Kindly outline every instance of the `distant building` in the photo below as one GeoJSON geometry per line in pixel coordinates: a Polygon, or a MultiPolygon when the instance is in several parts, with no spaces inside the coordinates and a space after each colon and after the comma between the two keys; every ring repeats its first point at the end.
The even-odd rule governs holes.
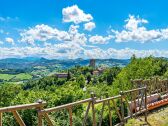
{"type": "Polygon", "coordinates": [[[98,70],[95,70],[91,73],[94,75],[99,75],[100,74],[98,70]]]}
{"type": "Polygon", "coordinates": [[[88,66],[95,68],[96,66],[96,60],[94,59],[90,59],[90,65],[88,66]]]}
{"type": "Polygon", "coordinates": [[[107,69],[105,68],[101,67],[103,68],[100,68],[96,69],[100,72],[98,73],[101,74],[107,69]]]}
{"type": "Polygon", "coordinates": [[[57,76],[59,78],[67,78],[68,77],[68,73],[57,73],[53,75],[57,76]]]}
{"type": "Polygon", "coordinates": [[[105,68],[99,68],[95,70],[92,72],[92,75],[98,75],[102,74],[105,70],[105,68]]]}

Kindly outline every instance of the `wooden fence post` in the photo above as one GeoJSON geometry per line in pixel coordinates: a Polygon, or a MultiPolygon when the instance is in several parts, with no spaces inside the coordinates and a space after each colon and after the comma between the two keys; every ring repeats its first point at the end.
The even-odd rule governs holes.
{"type": "Polygon", "coordinates": [[[72,107],[70,107],[68,108],[69,114],[69,116],[70,126],[72,126],[73,122],[72,115],[72,107]]]}
{"type": "Polygon", "coordinates": [[[122,123],[121,121],[122,124],[120,125],[124,126],[125,122],[124,117],[124,95],[123,91],[120,91],[121,99],[121,111],[122,123]]]}
{"type": "Polygon", "coordinates": [[[0,126],[2,126],[2,113],[0,111],[0,126]]]}
{"type": "Polygon", "coordinates": [[[38,126],[42,126],[43,125],[43,121],[42,118],[43,118],[40,112],[43,108],[42,104],[43,102],[43,101],[39,99],[37,102],[38,103],[42,105],[38,108],[37,107],[38,115],[38,126]]]}
{"type": "Polygon", "coordinates": [[[85,126],[86,124],[86,122],[88,114],[91,104],[91,102],[89,100],[88,106],[86,110],[85,117],[84,115],[83,125],[81,126],[85,126]]]}
{"type": "Polygon", "coordinates": [[[12,111],[13,114],[16,120],[19,124],[21,126],[26,126],[24,122],[21,117],[17,111],[12,111]]]}
{"type": "MultiPolygon", "coordinates": [[[[107,103],[109,111],[109,118],[110,126],[112,126],[112,118],[110,105],[110,100],[108,100],[107,103]]],[[[107,93],[106,96],[107,99],[109,97],[107,93]]]]}
{"type": "Polygon", "coordinates": [[[93,122],[93,126],[96,126],[96,122],[95,109],[95,105],[94,107],[95,103],[94,105],[95,101],[95,95],[92,91],[91,95],[92,101],[92,110],[93,122]]]}
{"type": "Polygon", "coordinates": [[[147,123],[147,88],[145,86],[145,110],[146,108],[145,113],[145,120],[147,123]]]}

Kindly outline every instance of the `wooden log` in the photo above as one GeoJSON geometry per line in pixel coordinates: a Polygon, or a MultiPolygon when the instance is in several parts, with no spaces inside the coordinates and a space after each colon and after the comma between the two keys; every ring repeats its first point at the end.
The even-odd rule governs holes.
{"type": "Polygon", "coordinates": [[[12,111],[13,114],[16,120],[19,124],[21,126],[26,126],[24,122],[17,111],[12,111]]]}
{"type": "Polygon", "coordinates": [[[121,113],[122,121],[121,122],[123,126],[125,122],[124,117],[124,97],[123,99],[124,94],[123,91],[120,91],[121,99],[121,113]]]}
{"type": "Polygon", "coordinates": [[[2,113],[5,112],[9,112],[13,111],[22,110],[36,108],[41,107],[46,105],[46,102],[42,103],[36,103],[28,104],[20,105],[12,106],[1,108],[0,109],[1,114],[2,113]]]}
{"type": "Polygon", "coordinates": [[[72,107],[69,107],[68,111],[69,109],[69,118],[70,126],[72,126],[73,122],[72,117],[72,107]]]}
{"type": "Polygon", "coordinates": [[[87,125],[86,124],[86,122],[88,115],[89,109],[90,111],[91,102],[89,102],[88,105],[87,109],[86,110],[86,111],[83,122],[83,126],[87,125]]]}
{"type": "Polygon", "coordinates": [[[103,115],[105,103],[104,101],[103,104],[101,111],[100,116],[99,126],[103,125],[102,124],[103,115]]]}
{"type": "Polygon", "coordinates": [[[109,118],[110,126],[112,126],[112,118],[110,105],[110,101],[108,101],[108,105],[109,113],[109,118]]]}
{"type": "Polygon", "coordinates": [[[147,89],[145,87],[145,111],[146,109],[145,114],[145,120],[147,123],[147,89]]]}
{"type": "Polygon", "coordinates": [[[51,120],[48,114],[46,113],[45,112],[44,116],[47,121],[49,126],[54,126],[54,125],[51,120]]]}
{"type": "Polygon", "coordinates": [[[117,96],[107,98],[99,100],[96,100],[95,103],[96,104],[108,101],[109,100],[121,98],[121,95],[117,95],[117,96]]]}
{"type": "Polygon", "coordinates": [[[42,119],[42,115],[38,113],[38,126],[42,126],[42,122],[43,124],[42,119]]]}
{"type": "Polygon", "coordinates": [[[121,122],[122,120],[122,118],[120,113],[114,100],[113,98],[112,100],[113,104],[117,113],[117,114],[119,118],[121,122]]]}
{"type": "Polygon", "coordinates": [[[92,91],[91,95],[92,103],[91,102],[92,106],[92,114],[93,122],[93,126],[96,126],[97,125],[96,122],[95,107],[95,95],[92,91]]]}
{"type": "Polygon", "coordinates": [[[123,90],[123,94],[127,93],[132,92],[143,90],[146,88],[144,87],[140,88],[138,88],[130,90],[124,91],[123,90]]]}
{"type": "Polygon", "coordinates": [[[45,113],[48,113],[61,110],[63,109],[67,109],[71,106],[79,105],[85,103],[92,101],[92,99],[90,98],[88,99],[87,99],[75,102],[63,105],[51,108],[45,109],[39,112],[42,114],[45,113]]]}
{"type": "Polygon", "coordinates": [[[2,126],[2,113],[0,113],[0,126],[2,126]]]}

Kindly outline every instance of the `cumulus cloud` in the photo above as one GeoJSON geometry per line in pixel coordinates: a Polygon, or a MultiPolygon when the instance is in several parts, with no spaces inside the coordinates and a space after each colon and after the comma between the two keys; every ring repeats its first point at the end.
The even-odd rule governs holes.
{"type": "Polygon", "coordinates": [[[92,35],[89,39],[89,43],[90,42],[93,44],[106,44],[110,41],[109,40],[113,38],[113,36],[111,35],[109,35],[105,37],[97,35],[93,36],[92,35]]]}
{"type": "Polygon", "coordinates": [[[84,26],[84,30],[91,31],[96,27],[95,23],[93,22],[87,22],[89,23],[85,23],[84,26]]]}
{"type": "Polygon", "coordinates": [[[85,55],[90,58],[107,59],[111,58],[122,59],[128,59],[134,54],[138,57],[146,57],[152,55],[152,56],[161,57],[167,57],[168,53],[168,50],[156,50],[158,49],[150,50],[138,50],[126,48],[124,49],[119,49],[119,50],[112,48],[108,48],[110,49],[105,50],[98,48],[97,49],[89,50],[85,50],[85,55]]]}
{"type": "Polygon", "coordinates": [[[14,44],[14,42],[13,38],[11,38],[7,37],[6,39],[5,37],[5,41],[11,44],[14,44]]]}
{"type": "MultiPolygon", "coordinates": [[[[134,41],[143,43],[146,42],[168,40],[168,28],[160,29],[149,29],[143,26],[149,22],[145,19],[131,15],[129,15],[129,19],[125,20],[126,23],[121,31],[116,30],[112,30],[113,34],[107,33],[110,34],[106,36],[98,35],[94,35],[92,36],[80,31],[80,27],[79,23],[85,22],[84,26],[84,30],[92,31],[96,27],[93,21],[92,15],[84,13],[84,11],[80,10],[77,5],[72,6],[63,9],[63,22],[74,22],[75,24],[70,26],[67,30],[60,30],[56,28],[43,24],[23,30],[20,34],[21,38],[20,39],[21,42],[25,42],[29,44],[35,46],[18,47],[4,48],[0,47],[0,58],[18,57],[37,56],[41,57],[58,59],[61,58],[69,59],[80,58],[98,58],[102,59],[115,58],[120,58],[124,59],[129,58],[134,54],[138,57],[145,57],[151,55],[159,57],[168,57],[168,50],[159,50],[155,49],[151,50],[138,50],[126,48],[120,49],[109,48],[105,50],[98,46],[92,44],[108,44],[110,40],[114,40],[117,42],[125,42],[134,41]],[[38,46],[36,45],[40,43],[38,42],[43,42],[38,46]]],[[[11,38],[5,38],[6,42],[14,44],[14,40],[11,38]]]]}
{"type": "Polygon", "coordinates": [[[125,19],[126,25],[124,27],[125,29],[121,31],[113,30],[112,31],[115,35],[115,41],[118,42],[127,42],[132,41],[144,43],[147,42],[159,41],[163,40],[167,40],[168,38],[168,31],[167,33],[168,29],[167,28],[165,29],[155,29],[149,30],[145,27],[142,25],[147,23],[149,22],[145,19],[140,18],[138,17],[140,16],[136,17],[132,15],[129,15],[129,17],[126,21],[125,19]]]}
{"type": "Polygon", "coordinates": [[[36,45],[35,44],[36,41],[45,42],[51,40],[62,42],[73,42],[78,44],[85,45],[85,43],[87,40],[87,38],[86,38],[84,33],[79,33],[78,28],[80,27],[77,25],[72,25],[70,26],[68,31],[63,31],[56,29],[58,28],[53,28],[47,25],[41,24],[43,25],[36,25],[35,27],[31,28],[27,29],[29,30],[24,30],[24,31],[20,33],[21,37],[21,42],[25,42],[32,45],[36,45]]]}
{"type": "Polygon", "coordinates": [[[27,29],[29,30],[24,30],[24,31],[20,33],[21,37],[21,42],[27,42],[29,44],[34,45],[35,41],[40,41],[44,42],[48,40],[54,39],[55,40],[61,41],[64,40],[69,39],[69,36],[67,32],[58,30],[59,29],[53,28],[47,25],[42,24],[40,25],[36,25],[35,27],[31,28],[27,29]]]}
{"type": "Polygon", "coordinates": [[[136,19],[135,16],[131,15],[129,15],[129,18],[124,21],[128,23],[125,25],[125,27],[126,29],[131,31],[136,30],[137,30],[139,25],[145,24],[149,22],[148,21],[144,19],[139,18],[139,15],[136,19]]]}
{"type": "Polygon", "coordinates": [[[86,35],[83,33],[79,33],[78,29],[79,27],[80,26],[71,25],[68,32],[70,37],[70,41],[74,43],[79,44],[83,46],[86,44],[87,40],[86,35]]]}
{"type": "Polygon", "coordinates": [[[69,7],[63,8],[62,12],[63,18],[63,22],[74,22],[72,23],[78,24],[82,22],[88,22],[92,20],[93,18],[91,14],[86,14],[83,10],[79,9],[77,5],[74,5],[69,7]]]}
{"type": "Polygon", "coordinates": [[[64,44],[55,44],[51,46],[43,47],[12,47],[10,48],[0,47],[0,59],[5,58],[14,57],[18,57],[37,56],[46,58],[59,59],[67,59],[84,58],[92,58],[105,59],[112,58],[123,59],[127,59],[131,57],[134,53],[137,57],[146,57],[152,55],[158,57],[167,57],[168,55],[168,50],[156,50],[158,49],[150,50],[138,50],[126,48],[124,49],[119,49],[119,50],[112,48],[110,48],[106,50],[100,49],[102,48],[85,49],[78,45],[71,43],[67,44],[63,43],[64,44]]]}
{"type": "Polygon", "coordinates": [[[59,59],[71,59],[79,57],[83,54],[83,48],[80,46],[76,44],[72,43],[61,43],[59,44],[55,44],[51,46],[39,47],[38,46],[32,47],[28,46],[24,47],[14,47],[8,48],[4,47],[0,47],[0,57],[2,60],[2,58],[19,57],[27,57],[31,56],[40,57],[59,59]]]}

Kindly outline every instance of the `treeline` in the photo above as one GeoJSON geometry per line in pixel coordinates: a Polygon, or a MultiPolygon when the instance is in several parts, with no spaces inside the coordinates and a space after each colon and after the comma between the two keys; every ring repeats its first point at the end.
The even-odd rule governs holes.
{"type": "MultiPolygon", "coordinates": [[[[168,63],[167,59],[163,58],[155,58],[151,56],[146,58],[136,58],[134,55],[131,59],[130,64],[123,68],[115,67],[105,69],[101,74],[97,75],[93,74],[94,69],[90,67],[85,66],[83,67],[77,66],[68,70],[68,77],[63,79],[52,76],[45,77],[41,79],[34,81],[30,81],[24,84],[6,84],[0,85],[0,107],[2,107],[19,104],[32,103],[38,99],[42,99],[48,102],[47,107],[51,107],[60,105],[72,102],[90,97],[90,92],[94,92],[98,97],[105,97],[106,95],[111,96],[118,94],[122,90],[126,90],[132,88],[130,79],[137,79],[141,78],[144,79],[149,78],[154,76],[158,76],[166,78],[168,77],[168,63]]],[[[28,126],[34,126],[38,124],[36,118],[37,116],[35,111],[25,111],[20,113],[28,126]]],[[[76,126],[80,126],[82,122],[83,115],[81,114],[87,106],[80,106],[74,109],[73,114],[73,118],[76,126]]],[[[57,126],[64,126],[68,125],[65,117],[60,117],[68,114],[65,112],[61,112],[63,113],[52,114],[52,117],[55,121],[57,126]]],[[[5,114],[4,122],[4,126],[13,125],[17,125],[13,119],[10,114],[5,114]]],[[[108,109],[104,114],[103,121],[104,126],[108,125],[108,109]]],[[[117,123],[119,120],[114,111],[113,114],[113,124],[117,123]]],[[[91,125],[91,116],[88,119],[88,125],[91,125]]],[[[98,106],[98,113],[100,110],[102,106],[98,106]]],[[[120,104],[117,100],[118,105],[120,104]]]]}

